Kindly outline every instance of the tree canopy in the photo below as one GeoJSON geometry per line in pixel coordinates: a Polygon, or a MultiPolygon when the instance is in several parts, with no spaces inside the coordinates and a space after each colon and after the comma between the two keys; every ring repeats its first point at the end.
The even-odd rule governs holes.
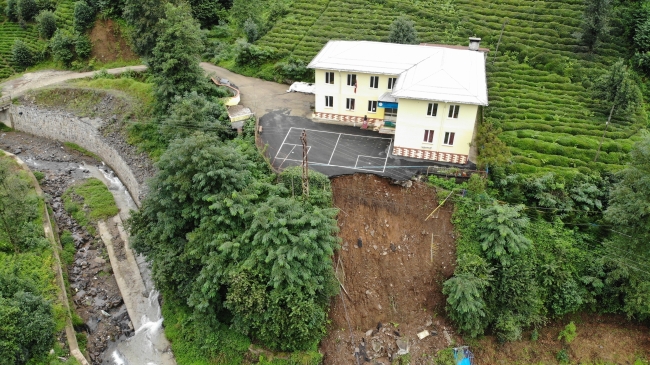
{"type": "Polygon", "coordinates": [[[414,22],[406,17],[402,16],[397,18],[391,23],[389,36],[388,41],[392,43],[409,44],[417,44],[418,42],[417,32],[415,28],[414,22]]]}
{"type": "Polygon", "coordinates": [[[230,313],[228,325],[274,349],[293,350],[310,348],[323,335],[328,299],[337,289],[333,275],[331,257],[337,245],[335,211],[331,206],[331,200],[322,205],[292,197],[283,184],[273,184],[273,176],[253,145],[243,139],[224,141],[211,134],[197,133],[186,138],[173,141],[158,162],[159,173],[151,182],[151,192],[144,201],[141,211],[133,214],[130,222],[134,248],[152,261],[153,276],[157,286],[167,295],[182,299],[200,316],[223,317],[224,313],[230,313]]]}

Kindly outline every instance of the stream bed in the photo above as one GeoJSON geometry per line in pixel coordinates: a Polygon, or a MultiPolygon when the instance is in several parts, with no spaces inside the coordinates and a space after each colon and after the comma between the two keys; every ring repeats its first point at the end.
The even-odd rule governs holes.
{"type": "Polygon", "coordinates": [[[68,274],[75,311],[84,322],[74,327],[77,331],[85,334],[87,338],[86,349],[91,364],[132,365],[176,365],[163,329],[159,293],[154,289],[148,265],[142,255],[135,258],[146,290],[141,295],[146,298],[147,307],[139,313],[140,328],[134,328],[115,279],[105,247],[97,232],[89,232],[78,224],[65,210],[62,195],[68,187],[77,182],[92,177],[102,180],[113,194],[120,211],[120,216],[124,221],[137,206],[120,180],[111,169],[91,158],[63,148],[58,142],[14,132],[0,135],[0,146],[18,154],[33,171],[41,171],[45,176],[40,184],[49,198],[60,233],[70,231],[75,247],[74,261],[68,265],[68,274]]]}

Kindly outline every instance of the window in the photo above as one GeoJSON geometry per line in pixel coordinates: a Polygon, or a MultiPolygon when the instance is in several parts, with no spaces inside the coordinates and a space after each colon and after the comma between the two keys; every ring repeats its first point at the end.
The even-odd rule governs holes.
{"type": "Polygon", "coordinates": [[[377,101],[371,101],[373,100],[369,101],[368,102],[368,112],[370,112],[375,113],[377,109],[377,101]]]}
{"type": "Polygon", "coordinates": [[[346,109],[349,110],[354,110],[355,108],[355,99],[353,98],[347,98],[346,101],[346,109]]]}
{"type": "Polygon", "coordinates": [[[356,74],[348,74],[347,77],[347,85],[350,86],[356,86],[356,74]]]}
{"type": "Polygon", "coordinates": [[[334,72],[325,72],[325,82],[329,84],[334,84],[334,72]]]}
{"type": "Polygon", "coordinates": [[[370,88],[378,88],[379,82],[379,76],[371,76],[370,79],[370,88]]]}
{"type": "Polygon", "coordinates": [[[387,118],[396,118],[397,116],[397,109],[395,108],[385,108],[384,113],[385,120],[387,118]]]}
{"type": "Polygon", "coordinates": [[[437,114],[438,104],[436,103],[429,103],[428,106],[427,112],[427,116],[431,116],[435,117],[437,114]]]}
{"type": "Polygon", "coordinates": [[[333,107],[333,96],[325,96],[325,107],[333,107]]]}
{"type": "Polygon", "coordinates": [[[450,107],[448,117],[451,118],[458,118],[459,108],[461,106],[457,105],[450,105],[450,107]]]}
{"type": "Polygon", "coordinates": [[[425,130],[424,133],[424,142],[428,143],[432,143],[433,141],[434,134],[434,130],[425,130]]]}
{"type": "Polygon", "coordinates": [[[445,135],[443,143],[444,145],[453,146],[455,134],[454,132],[445,132],[445,135]]]}
{"type": "Polygon", "coordinates": [[[398,78],[388,78],[388,89],[392,90],[395,86],[397,79],[398,78]]]}

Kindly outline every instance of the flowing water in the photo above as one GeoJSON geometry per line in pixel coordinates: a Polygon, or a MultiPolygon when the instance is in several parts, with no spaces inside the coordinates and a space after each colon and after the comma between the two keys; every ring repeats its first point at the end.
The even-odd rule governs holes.
{"type": "MultiPolygon", "coordinates": [[[[159,303],[159,294],[153,287],[149,268],[143,256],[137,256],[137,262],[146,289],[149,293],[148,298],[148,307],[141,313],[140,328],[136,329],[134,335],[128,338],[122,337],[111,343],[102,356],[102,364],[119,365],[175,365],[176,363],[163,330],[162,324],[163,320],[159,303]]],[[[96,166],[84,164],[64,162],[54,162],[38,160],[28,158],[25,162],[32,168],[42,171],[66,171],[71,180],[81,180],[89,177],[88,174],[101,180],[105,183],[114,196],[120,211],[121,218],[126,220],[131,209],[136,211],[137,207],[128,191],[113,171],[103,164],[96,166]]]]}

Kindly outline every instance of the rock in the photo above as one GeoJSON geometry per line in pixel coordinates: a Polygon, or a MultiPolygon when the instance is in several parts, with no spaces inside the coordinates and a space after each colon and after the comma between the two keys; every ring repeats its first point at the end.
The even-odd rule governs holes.
{"type": "Polygon", "coordinates": [[[360,238],[358,238],[357,245],[357,247],[361,248],[363,245],[362,239],[360,238]]]}
{"type": "Polygon", "coordinates": [[[394,252],[396,252],[397,248],[395,244],[393,243],[390,244],[390,249],[394,252]]]}
{"type": "Polygon", "coordinates": [[[20,155],[18,154],[22,153],[22,149],[21,148],[17,148],[17,149],[13,151],[14,156],[15,155],[20,155]]]}
{"type": "Polygon", "coordinates": [[[371,344],[373,351],[378,352],[380,352],[383,348],[383,347],[379,341],[372,340],[371,344]]]}
{"type": "Polygon", "coordinates": [[[397,355],[404,355],[409,353],[410,348],[409,341],[404,339],[400,339],[402,338],[396,340],[396,344],[399,349],[397,353],[397,355]]]}
{"type": "Polygon", "coordinates": [[[49,352],[50,355],[54,355],[55,353],[54,349],[51,349],[49,352]]]}
{"type": "Polygon", "coordinates": [[[428,330],[425,330],[417,334],[418,338],[421,340],[429,336],[430,334],[428,330]]]}
{"type": "Polygon", "coordinates": [[[100,311],[102,315],[108,318],[112,316],[107,312],[103,310],[100,311]]]}
{"type": "Polygon", "coordinates": [[[106,260],[101,257],[97,256],[99,257],[95,257],[93,261],[96,263],[102,265],[100,264],[105,264],[106,262],[106,260]]]}

